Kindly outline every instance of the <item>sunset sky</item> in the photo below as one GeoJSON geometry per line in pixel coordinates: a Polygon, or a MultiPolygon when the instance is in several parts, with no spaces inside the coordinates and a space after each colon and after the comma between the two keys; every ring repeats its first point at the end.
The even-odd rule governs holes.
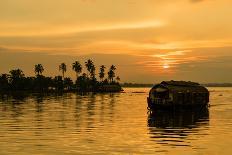
{"type": "Polygon", "coordinates": [[[34,75],[33,65],[40,63],[44,65],[45,70],[44,74],[48,76],[53,76],[59,74],[58,65],[64,61],[68,66],[68,70],[67,75],[74,77],[74,73],[71,69],[71,63],[76,60],[80,60],[83,65],[86,59],[91,58],[98,68],[101,64],[108,66],[115,63],[117,69],[117,73],[121,78],[122,82],[154,83],[164,80],[189,80],[203,83],[214,82],[232,82],[232,0],[40,0],[36,1],[32,0],[0,0],[0,73],[7,73],[10,69],[19,68],[23,69],[27,76],[34,75]]]}

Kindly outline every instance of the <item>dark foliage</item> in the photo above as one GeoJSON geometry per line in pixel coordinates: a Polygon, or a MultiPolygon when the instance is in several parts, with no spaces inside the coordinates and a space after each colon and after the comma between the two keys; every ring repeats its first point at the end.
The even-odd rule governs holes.
{"type": "Polygon", "coordinates": [[[108,79],[104,79],[104,75],[105,67],[104,65],[100,66],[100,70],[99,77],[100,81],[97,80],[95,72],[96,68],[92,60],[89,60],[85,62],[86,69],[88,74],[84,73],[80,76],[78,75],[82,72],[82,68],[81,64],[77,61],[72,64],[72,69],[76,72],[77,78],[75,84],[70,77],[64,77],[64,73],[66,72],[67,68],[66,64],[62,63],[59,67],[59,70],[62,71],[62,76],[48,77],[42,75],[43,71],[44,71],[44,67],[40,64],[35,65],[35,77],[26,77],[21,69],[15,69],[10,71],[9,74],[0,74],[0,92],[4,92],[27,91],[39,92],[56,91],[73,91],[86,92],[91,91],[95,92],[100,91],[111,91],[115,89],[120,91],[121,87],[119,83],[119,77],[115,79],[118,81],[114,81],[116,67],[113,65],[109,68],[108,79]]]}

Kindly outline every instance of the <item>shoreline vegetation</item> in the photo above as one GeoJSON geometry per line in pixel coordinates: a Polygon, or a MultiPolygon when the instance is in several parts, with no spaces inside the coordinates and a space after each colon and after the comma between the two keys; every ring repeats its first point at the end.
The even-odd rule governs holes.
{"type": "Polygon", "coordinates": [[[86,73],[82,72],[83,71],[83,67],[79,61],[75,61],[72,65],[72,70],[77,74],[74,82],[70,77],[66,77],[65,74],[67,70],[67,66],[65,63],[61,63],[58,68],[62,75],[61,77],[60,75],[53,77],[47,77],[43,75],[44,70],[45,70],[42,64],[36,64],[34,67],[35,76],[26,77],[21,69],[14,69],[9,71],[9,74],[0,74],[0,93],[9,93],[24,92],[41,93],[64,92],[81,92],[79,93],[86,92],[119,92],[123,90],[120,84],[120,77],[116,75],[115,70],[116,72],[116,67],[113,65],[110,66],[106,74],[106,67],[103,65],[100,66],[98,76],[99,82],[97,79],[96,68],[92,60],[88,59],[84,65],[87,71],[86,73]]]}

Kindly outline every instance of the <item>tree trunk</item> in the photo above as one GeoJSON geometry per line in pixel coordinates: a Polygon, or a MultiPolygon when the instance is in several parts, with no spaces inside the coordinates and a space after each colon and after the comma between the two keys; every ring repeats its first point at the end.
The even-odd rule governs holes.
{"type": "Polygon", "coordinates": [[[76,72],[76,84],[78,80],[78,72],[76,72]]]}

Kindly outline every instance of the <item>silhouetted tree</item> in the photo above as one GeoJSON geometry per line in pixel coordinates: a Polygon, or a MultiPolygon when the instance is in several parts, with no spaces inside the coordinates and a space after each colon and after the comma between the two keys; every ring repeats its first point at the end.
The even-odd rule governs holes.
{"type": "MultiPolygon", "coordinates": [[[[21,82],[21,89],[19,90],[32,90],[30,91],[35,90],[36,90],[35,84],[35,80],[36,81],[34,77],[25,77],[20,80],[21,82]]],[[[41,82],[40,85],[39,83],[40,87],[42,87],[41,82]]],[[[39,76],[41,76],[40,74],[39,76]]]]}
{"type": "Polygon", "coordinates": [[[22,78],[26,75],[24,75],[22,70],[20,69],[14,69],[16,70],[12,70],[8,73],[10,73],[10,78],[13,79],[17,79],[22,78]]]}
{"type": "Polygon", "coordinates": [[[90,71],[90,76],[92,80],[96,80],[95,75],[95,71],[96,69],[94,64],[93,63],[90,71]]]}
{"type": "Polygon", "coordinates": [[[14,69],[16,70],[11,70],[10,73],[10,84],[12,89],[15,90],[23,90],[24,88],[24,79],[25,75],[24,75],[22,70],[20,69],[14,69]]]}
{"type": "Polygon", "coordinates": [[[42,75],[42,74],[44,70],[43,66],[41,65],[43,64],[39,64],[35,65],[35,66],[34,70],[36,75],[39,76],[37,75],[42,75]]]}
{"type": "Polygon", "coordinates": [[[44,90],[48,90],[50,86],[51,88],[52,86],[52,84],[53,82],[51,77],[46,77],[42,75],[38,75],[34,80],[34,89],[36,90],[40,90],[40,91],[44,90]]]}
{"type": "Polygon", "coordinates": [[[77,86],[80,91],[86,91],[88,89],[89,83],[89,79],[86,74],[87,73],[83,73],[81,77],[80,75],[77,80],[77,86]]]}
{"type": "Polygon", "coordinates": [[[86,68],[89,73],[88,72],[87,76],[91,74],[91,72],[93,69],[92,70],[93,66],[93,61],[89,59],[85,62],[85,64],[86,68]]]}
{"type": "Polygon", "coordinates": [[[117,83],[118,82],[119,83],[121,79],[120,78],[118,75],[116,78],[117,83]]]}
{"type": "Polygon", "coordinates": [[[79,61],[75,61],[72,65],[72,69],[76,72],[76,78],[77,80],[79,75],[82,71],[82,67],[79,61]]]}
{"type": "Polygon", "coordinates": [[[71,78],[67,77],[65,78],[64,79],[64,87],[68,89],[69,91],[71,89],[73,85],[73,80],[72,82],[71,78]]]}
{"type": "Polygon", "coordinates": [[[62,81],[62,76],[55,76],[54,80],[53,81],[53,85],[56,89],[57,90],[63,90],[64,86],[63,79],[62,81]]]}
{"type": "Polygon", "coordinates": [[[99,77],[101,81],[102,82],[104,78],[105,74],[105,68],[107,68],[103,65],[101,65],[100,68],[99,77]]]}
{"type": "Polygon", "coordinates": [[[67,67],[65,63],[61,63],[59,66],[59,71],[63,72],[62,73],[62,76],[64,80],[64,74],[67,70],[67,67]]]}
{"type": "MultiPolygon", "coordinates": [[[[28,91],[38,91],[42,92],[48,90],[54,90],[54,88],[57,90],[63,90],[65,89],[70,90],[75,88],[72,80],[68,77],[65,78],[64,74],[67,70],[67,67],[65,63],[61,63],[58,70],[62,72],[62,76],[56,76],[55,78],[42,76],[44,69],[41,63],[34,66],[34,71],[37,77],[26,77],[21,69],[17,69],[11,70],[9,75],[7,74],[0,74],[0,92],[9,91],[21,91],[19,90],[28,91]]],[[[96,69],[93,61],[89,59],[85,63],[87,70],[88,75],[84,72],[80,77],[79,75],[82,71],[82,67],[80,63],[76,61],[72,64],[72,68],[76,73],[77,78],[76,85],[76,90],[81,91],[105,91],[111,91],[113,87],[113,91],[119,89],[114,86],[110,86],[111,84],[113,85],[117,84],[114,81],[116,68],[113,64],[110,68],[108,74],[108,78],[104,80],[105,74],[105,66],[103,65],[100,66],[99,76],[101,83],[98,82],[95,76],[96,69]],[[108,79],[110,83],[109,85],[108,79]]],[[[120,79],[121,78],[117,77],[116,79],[119,83],[120,79]]]]}
{"type": "Polygon", "coordinates": [[[115,73],[116,67],[113,65],[112,64],[108,73],[108,78],[110,81],[112,83],[115,76],[115,73]]]}
{"type": "Polygon", "coordinates": [[[9,75],[7,74],[1,74],[0,77],[0,89],[1,91],[8,90],[9,90],[9,75]]]}

